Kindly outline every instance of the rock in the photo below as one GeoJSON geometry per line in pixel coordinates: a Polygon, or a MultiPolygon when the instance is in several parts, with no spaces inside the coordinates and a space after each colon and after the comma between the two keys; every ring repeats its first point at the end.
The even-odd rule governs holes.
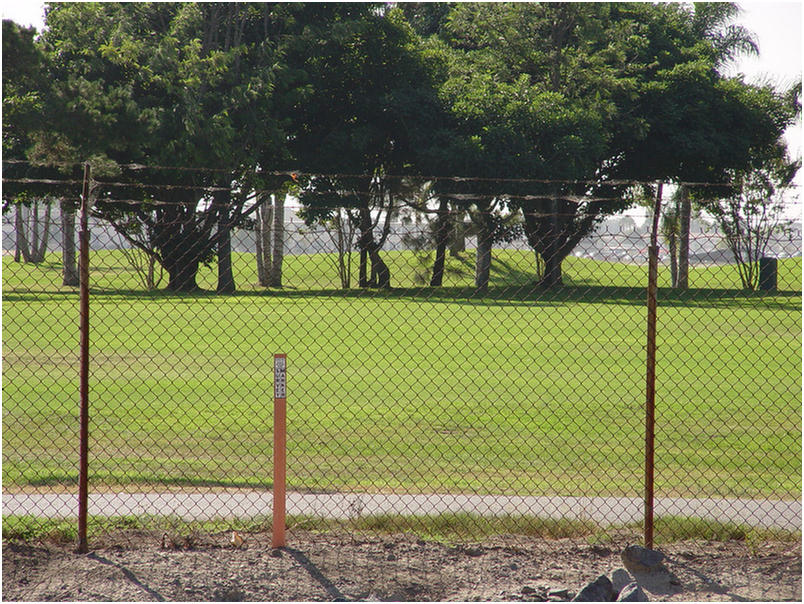
{"type": "Polygon", "coordinates": [[[557,598],[568,599],[570,598],[570,594],[569,590],[565,589],[553,589],[548,591],[548,597],[557,598]]]}
{"type": "Polygon", "coordinates": [[[242,591],[235,587],[227,588],[222,588],[216,589],[212,597],[213,601],[226,602],[240,602],[245,601],[245,595],[242,591]]]}
{"type": "Polygon", "coordinates": [[[616,602],[645,602],[649,601],[646,595],[639,585],[634,581],[625,586],[619,593],[616,602]]]}
{"type": "Polygon", "coordinates": [[[611,577],[612,586],[615,593],[620,593],[624,587],[630,583],[635,582],[635,580],[628,571],[622,568],[620,568],[613,571],[611,577]]]}
{"type": "Polygon", "coordinates": [[[611,602],[614,598],[614,593],[611,582],[607,576],[602,575],[593,582],[584,587],[572,600],[579,602],[611,602]]]}
{"type": "Polygon", "coordinates": [[[622,560],[626,568],[631,572],[652,572],[660,568],[665,556],[660,552],[637,545],[628,545],[621,555],[622,560]]]}

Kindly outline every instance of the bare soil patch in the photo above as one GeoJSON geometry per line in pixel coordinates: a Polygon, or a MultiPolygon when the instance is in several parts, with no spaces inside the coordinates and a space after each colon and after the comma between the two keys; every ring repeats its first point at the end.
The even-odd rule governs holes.
{"type": "MultiPolygon", "coordinates": [[[[174,539],[147,533],[120,533],[95,542],[91,554],[75,554],[73,545],[3,543],[2,596],[5,601],[337,601],[360,600],[421,601],[433,600],[484,601],[567,601],[587,583],[622,566],[619,546],[591,545],[583,540],[540,540],[520,537],[500,538],[470,545],[454,545],[420,540],[414,537],[322,534],[294,531],[285,549],[271,550],[269,534],[247,534],[242,548],[230,545],[230,534],[174,539]]],[[[802,600],[801,544],[775,543],[752,547],[740,542],[684,542],[657,547],[667,555],[666,570],[642,584],[649,598],[655,601],[798,601],[802,600]]]]}

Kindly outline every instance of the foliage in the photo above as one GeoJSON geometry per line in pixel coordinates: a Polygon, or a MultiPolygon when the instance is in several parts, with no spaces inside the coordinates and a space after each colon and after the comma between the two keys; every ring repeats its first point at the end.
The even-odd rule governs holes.
{"type": "Polygon", "coordinates": [[[701,200],[701,204],[714,218],[736,260],[742,285],[747,289],[755,291],[759,282],[759,262],[766,254],[769,243],[773,237],[787,232],[792,221],[784,218],[787,197],[793,193],[792,179],[800,167],[800,162],[787,162],[775,161],[745,172],[735,173],[731,181],[733,189],[729,195],[713,200],[701,200]]]}
{"type": "Polygon", "coordinates": [[[277,120],[271,116],[271,94],[277,75],[275,42],[266,35],[269,6],[225,4],[84,4],[56,3],[51,6],[43,44],[52,59],[55,77],[54,90],[66,110],[64,133],[83,156],[98,152],[121,164],[192,167],[189,171],[140,170],[126,171],[114,182],[104,182],[97,192],[96,215],[112,222],[120,233],[138,246],[137,232],[145,227],[153,232],[154,249],[139,248],[155,256],[169,273],[168,289],[194,289],[196,268],[215,254],[215,238],[243,218],[246,193],[253,185],[253,172],[281,136],[277,120]]]}
{"type": "Polygon", "coordinates": [[[3,153],[5,157],[23,158],[25,149],[30,143],[30,133],[36,129],[36,122],[43,109],[43,90],[45,86],[43,68],[44,60],[40,48],[34,43],[35,29],[22,27],[9,20],[4,19],[2,24],[3,82],[2,105],[2,129],[3,153]]]}
{"type": "MultiPolygon", "coordinates": [[[[724,182],[733,171],[745,170],[758,158],[778,155],[780,136],[799,112],[799,89],[781,90],[725,77],[720,70],[739,53],[757,50],[751,32],[731,23],[738,9],[733,3],[663,4],[637,3],[363,3],[52,3],[42,36],[4,23],[4,54],[10,67],[4,74],[4,151],[49,165],[93,158],[94,165],[111,161],[123,167],[116,177],[97,177],[95,214],[113,223],[136,246],[137,229],[152,229],[155,243],[148,251],[168,272],[168,289],[194,289],[198,267],[218,257],[220,274],[227,270],[228,233],[257,210],[249,200],[255,191],[271,193],[287,186],[289,178],[270,176],[281,171],[306,173],[297,184],[307,220],[327,222],[343,209],[353,212],[360,258],[360,286],[391,284],[389,268],[380,256],[391,216],[416,193],[399,175],[429,176],[434,196],[420,210],[431,211],[437,202],[445,215],[470,215],[485,246],[503,236],[493,221],[520,220],[523,235],[544,267],[543,285],[562,283],[561,264],[580,240],[605,218],[631,205],[625,180],[724,182]],[[169,171],[153,166],[179,166],[169,171]]],[[[77,193],[16,184],[9,179],[5,200],[24,191],[76,198],[77,193]]],[[[45,179],[54,168],[27,165],[23,177],[45,179]]],[[[487,286],[487,271],[479,271],[476,286],[487,286]]],[[[444,248],[445,222],[436,248],[444,248]]],[[[491,247],[479,254],[491,263],[491,247]]]]}

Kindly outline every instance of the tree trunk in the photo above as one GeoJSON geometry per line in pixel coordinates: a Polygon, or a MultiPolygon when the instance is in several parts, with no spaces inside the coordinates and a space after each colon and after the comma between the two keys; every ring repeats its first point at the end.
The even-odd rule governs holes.
{"type": "Polygon", "coordinates": [[[448,213],[448,204],[447,200],[442,198],[439,205],[439,211],[438,224],[436,234],[436,252],[432,276],[430,284],[431,287],[438,287],[442,286],[446,256],[446,250],[449,238],[450,228],[452,222],[448,213]]]}
{"type": "Polygon", "coordinates": [[[363,288],[371,286],[375,284],[368,279],[368,257],[369,249],[374,241],[371,232],[372,226],[370,212],[367,208],[360,208],[360,221],[359,225],[360,231],[360,236],[358,246],[360,250],[359,269],[359,287],[363,288]]]}
{"type": "Polygon", "coordinates": [[[41,246],[38,252],[38,257],[40,258],[40,262],[44,262],[47,251],[48,245],[50,238],[50,230],[52,223],[52,203],[47,203],[46,210],[41,246]]]}
{"type": "Polygon", "coordinates": [[[282,287],[282,268],[284,252],[284,197],[282,194],[274,195],[273,228],[273,252],[272,261],[269,272],[269,278],[270,286],[275,287],[282,287]]]}
{"type": "Polygon", "coordinates": [[[547,289],[563,285],[562,267],[562,263],[565,256],[561,254],[559,238],[560,236],[558,200],[554,198],[551,201],[550,231],[546,240],[546,248],[541,254],[544,261],[544,275],[541,281],[542,286],[547,289]]]}
{"type": "MultiPolygon", "coordinates": [[[[35,240],[31,250],[32,260],[35,264],[44,262],[50,236],[50,232],[52,209],[52,204],[46,202],[45,209],[45,215],[41,233],[41,240],[35,240]]],[[[38,204],[36,204],[37,208],[34,217],[34,222],[35,226],[34,231],[38,238],[39,233],[39,227],[38,204]]]]}
{"type": "MultiPolygon", "coordinates": [[[[148,265],[146,276],[146,280],[145,284],[148,291],[154,290],[157,284],[155,278],[156,264],[157,264],[156,259],[154,256],[149,255],[147,259],[148,265]]],[[[161,274],[160,279],[161,281],[161,274]]]]}
{"type": "Polygon", "coordinates": [[[255,242],[256,250],[255,252],[257,268],[258,283],[261,287],[265,285],[265,270],[263,254],[262,231],[261,216],[262,212],[262,208],[260,208],[256,211],[255,220],[255,242]]]}
{"type": "Polygon", "coordinates": [[[273,209],[272,200],[270,195],[265,194],[257,214],[258,233],[257,237],[258,253],[258,261],[259,284],[265,287],[269,286],[269,277],[273,266],[272,257],[271,234],[273,219],[273,209]],[[262,267],[262,272],[259,274],[259,267],[262,267]]]}
{"type": "Polygon", "coordinates": [[[76,216],[75,210],[68,201],[62,201],[60,205],[61,218],[62,240],[63,286],[79,286],[79,277],[76,260],[75,223],[76,216]]]}
{"type": "Polygon", "coordinates": [[[184,261],[170,262],[166,262],[165,270],[168,272],[168,279],[167,290],[174,292],[193,292],[199,289],[196,281],[200,260],[197,254],[190,254],[184,261]]]}
{"type": "Polygon", "coordinates": [[[380,256],[377,246],[373,246],[369,251],[369,256],[371,260],[371,264],[373,279],[378,288],[391,288],[390,275],[390,269],[384,262],[380,256]]]}
{"type": "Polygon", "coordinates": [[[30,245],[29,256],[29,262],[36,263],[40,262],[38,259],[39,235],[38,222],[39,216],[39,205],[38,201],[34,201],[30,209],[29,218],[29,229],[30,237],[29,241],[30,245]]]}
{"type": "Polygon", "coordinates": [[[16,262],[20,262],[20,256],[22,256],[22,260],[27,263],[30,257],[29,253],[28,244],[25,232],[25,223],[23,215],[23,206],[17,205],[15,209],[15,229],[16,237],[15,254],[14,258],[16,262]]]}
{"type": "Polygon", "coordinates": [[[671,232],[668,237],[668,250],[670,258],[671,282],[672,289],[678,287],[678,279],[677,240],[675,232],[671,232]]]}
{"type": "Polygon", "coordinates": [[[466,234],[466,229],[463,220],[463,216],[458,216],[458,219],[454,221],[454,228],[450,248],[450,255],[455,257],[466,250],[466,244],[465,240],[466,234]]]}
{"type": "Polygon", "coordinates": [[[369,287],[368,270],[368,254],[367,250],[361,249],[359,255],[358,286],[362,288],[369,287]]]}
{"type": "Polygon", "coordinates": [[[680,202],[679,227],[678,271],[677,288],[683,290],[688,289],[689,257],[690,224],[691,220],[691,203],[688,190],[682,184],[680,194],[681,198],[680,202]]]}
{"type": "Polygon", "coordinates": [[[544,262],[542,257],[540,253],[536,250],[534,250],[535,261],[536,269],[536,281],[540,282],[543,280],[545,272],[544,262]]]}
{"type": "Polygon", "coordinates": [[[177,292],[190,292],[198,290],[197,275],[201,260],[208,248],[209,242],[205,233],[197,230],[195,222],[191,219],[181,225],[181,229],[177,232],[172,229],[159,233],[155,242],[155,247],[160,250],[163,265],[168,274],[167,290],[177,292]]]}
{"type": "Polygon", "coordinates": [[[479,223],[477,237],[475,286],[478,293],[485,293],[488,289],[492,259],[492,230],[491,218],[487,210],[479,215],[479,223]]]}
{"type": "Polygon", "coordinates": [[[221,208],[217,228],[217,240],[218,274],[217,293],[234,293],[236,289],[233,275],[231,249],[231,223],[229,215],[229,204],[225,203],[221,208]]]}
{"type": "Polygon", "coordinates": [[[541,281],[541,285],[547,288],[557,287],[563,285],[562,265],[564,257],[563,257],[554,249],[551,254],[550,252],[544,259],[544,275],[541,281]]]}
{"type": "Polygon", "coordinates": [[[350,288],[351,284],[351,252],[352,226],[349,213],[339,208],[331,223],[331,227],[335,230],[334,238],[330,231],[330,237],[335,244],[337,252],[337,264],[339,277],[342,289],[346,290],[350,288]]]}

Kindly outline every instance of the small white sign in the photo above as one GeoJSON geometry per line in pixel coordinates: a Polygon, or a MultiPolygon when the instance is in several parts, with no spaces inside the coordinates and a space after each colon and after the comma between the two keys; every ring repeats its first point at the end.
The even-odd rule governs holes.
{"type": "Polygon", "coordinates": [[[286,399],[286,357],[282,356],[276,356],[274,359],[274,384],[275,398],[282,399],[286,399]]]}

